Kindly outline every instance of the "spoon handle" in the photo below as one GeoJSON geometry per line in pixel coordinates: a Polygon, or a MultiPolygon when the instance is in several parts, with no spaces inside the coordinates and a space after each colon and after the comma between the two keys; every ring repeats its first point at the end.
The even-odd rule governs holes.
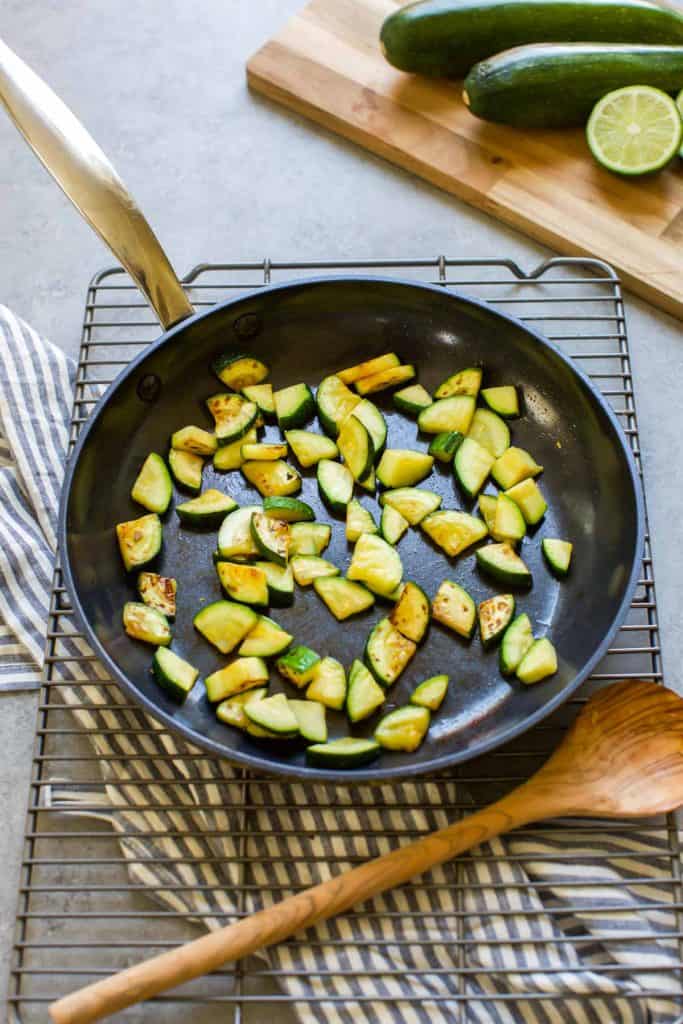
{"type": "Polygon", "coordinates": [[[562,810],[554,800],[530,782],[523,785],[496,803],[457,822],[281,901],[235,923],[88,986],[53,1003],[49,1011],[53,1024],[87,1024],[217,969],[223,964],[243,958],[315,924],[345,911],[424,872],[497,835],[562,810]]]}

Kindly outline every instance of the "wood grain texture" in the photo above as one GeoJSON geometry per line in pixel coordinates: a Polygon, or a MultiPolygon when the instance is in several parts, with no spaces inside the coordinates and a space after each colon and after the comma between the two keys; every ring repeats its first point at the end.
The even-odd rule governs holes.
{"type": "Polygon", "coordinates": [[[378,46],[379,29],[384,17],[399,5],[389,0],[313,0],[250,59],[247,68],[249,86],[380,155],[565,254],[596,256],[612,264],[632,291],[670,313],[683,318],[683,162],[652,178],[629,181],[600,170],[589,155],[582,132],[526,132],[480,121],[469,114],[460,97],[460,84],[422,79],[396,71],[383,59],[378,46]]]}
{"type": "Polygon", "coordinates": [[[651,816],[674,809],[683,803],[683,699],[653,682],[631,680],[613,684],[591,698],[556,752],[531,779],[488,808],[290,897],[237,922],[89,986],[54,1003],[49,1009],[53,1024],[87,1024],[251,954],[397,886],[491,838],[519,826],[551,816],[567,815],[613,817],[651,816]]]}

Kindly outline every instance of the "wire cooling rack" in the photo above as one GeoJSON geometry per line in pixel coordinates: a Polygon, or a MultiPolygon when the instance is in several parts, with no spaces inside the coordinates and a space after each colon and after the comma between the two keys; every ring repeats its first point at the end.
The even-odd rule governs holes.
{"type": "MultiPolygon", "coordinates": [[[[110,820],[98,820],[96,795],[103,788],[98,758],[60,700],[59,666],[71,613],[59,568],[55,572],[47,645],[45,678],[41,689],[10,984],[10,1013],[22,1024],[45,1019],[45,1004],[74,988],[198,934],[189,913],[160,910],[142,886],[129,881],[110,820]],[[81,814],[73,815],[73,802],[63,796],[65,784],[81,795],[81,814]]],[[[183,281],[197,308],[272,282],[330,273],[386,274],[453,287],[486,300],[532,324],[572,355],[613,404],[640,468],[638,433],[624,312],[618,279],[607,265],[592,260],[552,259],[527,273],[510,260],[435,258],[418,260],[232,263],[196,266],[183,281]]],[[[432,780],[438,790],[440,807],[450,819],[492,800],[529,775],[553,748],[591,689],[622,677],[662,680],[655,592],[649,542],[647,538],[641,577],[628,617],[607,657],[581,691],[553,717],[506,748],[432,780]]],[[[98,273],[88,289],[71,432],[72,445],[96,401],[97,389],[111,382],[124,365],[158,334],[157,321],[133,284],[119,268],[98,273]]],[[[228,1021],[253,1024],[268,1015],[277,1024],[296,1021],[297,999],[262,962],[249,961],[121,1015],[136,1022],[187,1020],[200,1024],[228,1021]]],[[[647,823],[551,822],[525,830],[531,835],[552,837],[560,844],[607,834],[617,842],[646,827],[655,851],[641,859],[658,868],[658,892],[665,892],[663,936],[673,948],[674,1001],[683,1013],[683,897],[678,830],[672,817],[647,823]]],[[[504,1006],[509,1021],[516,1021],[515,1008],[539,996],[518,988],[510,995],[464,996],[469,938],[464,933],[465,856],[452,876],[452,930],[449,944],[457,953],[450,971],[455,992],[453,1024],[494,1020],[494,1007],[504,1006]]],[[[265,786],[264,778],[241,772],[243,844],[239,861],[248,864],[247,836],[254,851],[268,839],[256,796],[265,786]]],[[[641,937],[637,921],[647,905],[648,874],[629,886],[636,897],[621,948],[641,937]]],[[[591,1020],[591,993],[582,995],[568,1012],[553,995],[544,996],[559,1020],[591,1020]]],[[[378,798],[376,790],[350,782],[343,787],[345,807],[367,806],[378,798]]],[[[333,867],[349,833],[348,816],[342,816],[324,856],[333,867]]],[[[603,881],[601,856],[572,854],[595,868],[595,881],[609,914],[611,881],[603,881]]],[[[354,1020],[354,995],[333,1003],[337,1021],[354,1020]]],[[[591,966],[595,975],[616,978],[621,969],[608,959],[591,966]]],[[[264,903],[283,896],[274,871],[272,889],[261,887],[264,903]]],[[[568,929],[559,941],[568,945],[582,941],[581,934],[568,929]]],[[[331,785],[318,790],[333,806],[339,795],[331,785]]],[[[485,855],[499,864],[516,860],[510,852],[485,855]]],[[[570,887],[560,912],[569,918],[573,913],[570,887]]],[[[496,979],[495,939],[491,939],[490,977],[496,979]]],[[[368,942],[381,951],[386,942],[376,932],[368,942]]],[[[362,912],[372,918],[375,909],[370,903],[362,912]]],[[[428,877],[419,884],[427,891],[433,885],[428,877]]],[[[306,937],[292,940],[292,947],[306,944],[306,937]]],[[[238,893],[236,917],[245,904],[238,893]]],[[[408,998],[405,1019],[413,1019],[408,998]]],[[[637,994],[625,992],[626,1003],[637,994]]]]}

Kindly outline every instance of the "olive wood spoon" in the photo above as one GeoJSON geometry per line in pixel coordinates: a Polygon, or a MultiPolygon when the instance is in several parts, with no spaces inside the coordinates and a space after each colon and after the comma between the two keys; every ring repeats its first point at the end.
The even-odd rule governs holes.
{"type": "Polygon", "coordinates": [[[683,805],[683,699],[661,685],[644,681],[622,681],[605,688],[589,700],[557,750],[533,777],[494,804],[444,828],[263,909],[228,926],[88,986],[51,1004],[49,1013],[54,1024],[88,1024],[269,946],[403,883],[473,847],[521,825],[554,816],[647,817],[667,812],[683,805]]]}

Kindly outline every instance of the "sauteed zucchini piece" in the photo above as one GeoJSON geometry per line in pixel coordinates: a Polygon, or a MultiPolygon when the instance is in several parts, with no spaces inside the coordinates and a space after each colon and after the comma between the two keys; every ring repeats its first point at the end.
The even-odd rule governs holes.
{"type": "Polygon", "coordinates": [[[464,638],[469,639],[473,636],[476,626],[476,607],[472,598],[463,587],[454,582],[445,580],[440,585],[432,603],[432,615],[435,620],[446,626],[464,638]]]}
{"type": "Polygon", "coordinates": [[[207,676],[205,682],[207,697],[211,703],[216,703],[241,692],[263,685],[268,679],[268,667],[261,657],[238,657],[227,666],[207,676]]]}
{"type": "Polygon", "coordinates": [[[403,574],[403,566],[400,556],[396,550],[379,536],[372,534],[362,534],[355,545],[351,562],[347,571],[347,579],[358,581],[366,585],[371,591],[382,596],[390,596],[400,584],[403,574]]]}
{"type": "Polygon", "coordinates": [[[315,517],[312,507],[299,499],[285,496],[268,496],[263,503],[264,513],[269,517],[289,523],[313,521],[315,517]]]}
{"type": "Polygon", "coordinates": [[[328,736],[325,709],[324,705],[315,701],[307,699],[303,700],[288,699],[288,706],[294,714],[296,719],[299,733],[304,740],[313,743],[326,743],[328,736]]]}
{"type": "Polygon", "coordinates": [[[306,383],[299,383],[274,392],[275,409],[279,427],[283,431],[303,426],[315,413],[316,406],[312,391],[306,383]]]}
{"type": "Polygon", "coordinates": [[[317,481],[321,496],[330,510],[337,514],[344,514],[347,506],[353,495],[353,476],[347,467],[331,460],[323,459],[317,464],[317,481]]]}
{"type": "Polygon", "coordinates": [[[318,416],[323,429],[332,439],[337,437],[342,425],[351,413],[359,404],[361,399],[351,391],[338,375],[330,375],[322,380],[317,390],[316,401],[318,416]]]}
{"type": "Polygon", "coordinates": [[[377,467],[377,478],[384,487],[393,489],[412,486],[420,482],[431,472],[434,460],[432,455],[408,449],[385,449],[377,467]]]}
{"type": "Polygon", "coordinates": [[[468,434],[468,437],[477,442],[489,452],[495,458],[500,457],[510,446],[510,431],[504,420],[488,409],[477,409],[474,414],[468,434]]]}
{"type": "Polygon", "coordinates": [[[152,664],[154,676],[161,687],[166,690],[173,699],[181,703],[185,700],[194,685],[199,674],[198,670],[168,648],[163,646],[158,648],[154,655],[152,664]]]}
{"type": "Polygon", "coordinates": [[[246,716],[251,722],[270,733],[278,737],[293,737],[299,733],[298,722],[289,702],[284,694],[279,693],[258,701],[248,702],[244,708],[246,716]]]}
{"type": "Polygon", "coordinates": [[[207,408],[215,420],[215,429],[216,439],[219,446],[226,445],[243,437],[255,424],[258,414],[257,406],[240,395],[231,393],[218,393],[206,399],[207,408]]]}
{"type": "Polygon", "coordinates": [[[402,635],[417,644],[421,642],[426,632],[430,618],[430,601],[422,588],[412,581],[407,581],[403,587],[400,595],[388,619],[402,635]]]}
{"type": "Polygon", "coordinates": [[[557,656],[554,646],[546,637],[534,641],[517,668],[517,678],[523,683],[528,685],[536,683],[547,677],[556,673],[558,667],[557,656]]]}
{"type": "Polygon", "coordinates": [[[436,492],[412,487],[403,487],[397,489],[389,490],[381,495],[379,503],[383,506],[389,506],[399,511],[408,522],[413,526],[420,524],[425,517],[440,507],[442,499],[436,492]]]}
{"type": "Polygon", "coordinates": [[[427,732],[430,722],[430,713],[427,707],[408,705],[395,709],[383,717],[378,724],[374,732],[374,738],[385,749],[396,751],[413,752],[418,748],[427,732]]]}
{"type": "Polygon", "coordinates": [[[154,608],[140,602],[126,602],[123,609],[123,623],[125,631],[130,637],[157,646],[167,646],[171,643],[172,634],[170,626],[165,616],[154,608]]]}
{"type": "Polygon", "coordinates": [[[363,396],[391,388],[413,379],[416,375],[415,366],[407,364],[387,369],[362,378],[356,381],[355,385],[359,394],[363,396]]]}
{"type": "Polygon", "coordinates": [[[199,493],[201,490],[204,461],[201,456],[189,452],[170,448],[168,455],[168,462],[173,478],[178,486],[195,494],[199,493]]]}
{"type": "Polygon", "coordinates": [[[239,560],[259,557],[259,551],[253,538],[251,530],[251,518],[256,513],[261,513],[260,507],[255,505],[248,505],[237,509],[226,516],[222,523],[218,533],[217,546],[219,557],[226,560],[239,560]]]}
{"type": "Polygon", "coordinates": [[[458,431],[447,431],[438,434],[434,437],[429,447],[429,454],[441,462],[446,464],[451,462],[461,444],[464,439],[464,435],[458,431]]]}
{"type": "Polygon", "coordinates": [[[235,601],[250,605],[264,606],[268,605],[269,593],[265,572],[256,566],[226,561],[221,561],[216,564],[217,573],[221,585],[228,597],[235,601]]]}
{"type": "Polygon", "coordinates": [[[171,448],[202,456],[209,456],[215,454],[218,444],[216,436],[201,428],[191,425],[180,429],[171,436],[171,448]]]}
{"type": "Polygon", "coordinates": [[[413,692],[410,698],[410,703],[427,708],[432,711],[437,711],[444,699],[446,694],[449,682],[449,675],[442,674],[430,678],[419,684],[413,692]]]}
{"type": "Polygon", "coordinates": [[[176,506],[176,512],[182,523],[195,526],[212,527],[219,526],[227,514],[237,508],[237,502],[229,495],[215,489],[208,489],[202,494],[196,498],[176,506]]]}
{"type": "Polygon", "coordinates": [[[244,461],[242,454],[242,448],[245,443],[257,443],[258,439],[258,432],[256,426],[253,426],[243,437],[217,449],[213,457],[213,468],[218,471],[229,471],[239,469],[244,461]]]}
{"type": "Polygon", "coordinates": [[[346,699],[347,687],[346,675],[343,665],[334,658],[328,656],[323,658],[315,665],[313,677],[306,692],[306,697],[310,700],[314,700],[328,707],[338,710],[343,708],[346,699]]]}
{"type": "Polygon", "coordinates": [[[143,567],[152,561],[158,554],[161,549],[163,532],[161,522],[157,513],[150,513],[134,520],[123,522],[116,525],[116,532],[123,563],[127,571],[143,567]]]}
{"type": "Polygon", "coordinates": [[[278,659],[276,666],[280,674],[300,689],[313,679],[316,666],[321,660],[317,653],[304,645],[295,645],[285,654],[278,659]]]}
{"type": "Polygon", "coordinates": [[[238,649],[238,654],[244,656],[272,657],[283,653],[289,646],[293,638],[291,634],[287,633],[278,623],[264,615],[260,615],[253,629],[249,632],[238,649]]]}
{"type": "Polygon", "coordinates": [[[367,764],[376,758],[380,754],[381,749],[378,743],[371,739],[344,737],[329,742],[325,744],[316,744],[308,747],[306,751],[307,762],[312,766],[334,770],[351,769],[367,764]]]}
{"type": "Polygon", "coordinates": [[[267,695],[267,688],[259,687],[235,695],[224,700],[216,708],[216,715],[219,720],[226,724],[245,731],[249,723],[244,710],[245,705],[253,700],[263,700],[267,695]]]}
{"type": "Polygon", "coordinates": [[[274,461],[286,457],[288,452],[288,445],[283,443],[247,442],[242,444],[241,451],[242,461],[274,461]]]}
{"type": "Polygon", "coordinates": [[[261,383],[243,387],[241,390],[244,397],[249,401],[257,405],[260,414],[266,418],[271,418],[275,416],[274,392],[271,383],[261,383]]]}
{"type": "Polygon", "coordinates": [[[288,524],[281,520],[271,518],[264,513],[257,511],[251,516],[251,533],[256,546],[259,552],[264,558],[281,566],[286,566],[289,557],[290,535],[290,529],[288,524]]]}
{"type": "Polygon", "coordinates": [[[526,523],[520,507],[510,498],[507,492],[499,495],[496,504],[493,534],[498,540],[514,544],[523,538],[526,533],[526,523]]]}
{"type": "Polygon", "coordinates": [[[226,600],[219,600],[204,607],[194,616],[193,625],[201,634],[223,654],[228,654],[238,645],[256,624],[258,620],[257,613],[245,605],[226,600]]]}
{"type": "Polygon", "coordinates": [[[267,561],[253,563],[265,572],[268,588],[268,603],[274,607],[287,607],[293,604],[294,597],[294,580],[290,566],[283,567],[267,561]]]}
{"type": "Polygon", "coordinates": [[[400,361],[398,357],[395,353],[391,352],[357,364],[339,372],[338,376],[347,385],[352,384],[363,378],[392,368],[400,365],[400,361]]]}
{"type": "Polygon", "coordinates": [[[553,573],[560,577],[565,577],[569,571],[573,549],[573,543],[558,539],[544,538],[542,542],[542,551],[548,565],[553,573]]]}
{"type": "Polygon", "coordinates": [[[504,634],[500,650],[499,661],[502,674],[507,675],[514,673],[522,660],[533,644],[534,640],[530,621],[528,615],[524,613],[516,617],[508,627],[504,634]]]}
{"type": "Polygon", "coordinates": [[[476,497],[486,481],[495,460],[489,451],[469,436],[464,438],[455,455],[453,464],[455,476],[464,493],[470,498],[476,497]]]}
{"type": "Polygon", "coordinates": [[[425,388],[420,384],[414,384],[395,392],[393,396],[393,403],[398,410],[410,416],[416,416],[425,408],[432,404],[432,398],[425,388]]]}
{"type": "Polygon", "coordinates": [[[267,365],[257,358],[239,353],[228,352],[221,355],[212,363],[212,367],[218,378],[229,388],[235,391],[242,391],[247,387],[259,384],[267,378],[269,371],[267,365]]]}
{"type": "Polygon", "coordinates": [[[131,498],[151,512],[162,514],[167,510],[172,496],[172,484],[170,475],[165,462],[162,457],[155,453],[150,453],[146,458],[134,483],[131,492],[131,498]]]}
{"type": "Polygon", "coordinates": [[[291,523],[290,528],[290,556],[301,554],[321,554],[329,544],[331,536],[331,527],[326,523],[291,523]]]}
{"type": "Polygon", "coordinates": [[[318,463],[322,459],[337,459],[339,452],[336,444],[331,438],[310,431],[298,430],[286,430],[285,437],[297,460],[303,468],[307,468],[318,463]]]}
{"type": "Polygon", "coordinates": [[[341,577],[330,577],[320,577],[313,582],[314,589],[330,611],[338,621],[342,621],[373,606],[374,602],[374,595],[364,586],[341,577]]]}
{"type": "Polygon", "coordinates": [[[246,479],[253,484],[262,496],[284,496],[297,493],[301,488],[301,478],[295,469],[282,460],[275,461],[251,461],[242,463],[241,470],[246,479]]]}
{"type": "Polygon", "coordinates": [[[511,585],[526,587],[530,586],[532,582],[531,574],[525,563],[509,543],[498,543],[479,548],[476,553],[477,562],[481,570],[501,582],[511,585]]]}
{"type": "Polygon", "coordinates": [[[410,524],[397,510],[388,505],[383,508],[380,523],[380,531],[381,535],[389,544],[396,545],[404,534],[408,529],[410,524]]]}
{"type": "Polygon", "coordinates": [[[501,539],[495,536],[495,522],[498,498],[492,495],[480,494],[478,497],[478,504],[480,512],[490,534],[496,540],[501,539]]]}
{"type": "Polygon", "coordinates": [[[369,432],[363,423],[353,414],[345,420],[340,429],[337,440],[337,445],[342,459],[355,480],[360,480],[367,476],[373,465],[375,451],[369,432]]]}
{"type": "Polygon", "coordinates": [[[536,525],[544,516],[548,507],[540,489],[534,480],[528,478],[508,489],[505,493],[508,499],[512,499],[519,508],[526,522],[530,525],[536,525]]]}
{"type": "Polygon", "coordinates": [[[383,415],[376,405],[368,399],[363,399],[353,409],[352,416],[359,420],[367,429],[373,444],[375,461],[379,458],[385,446],[387,435],[387,425],[383,415]]]}
{"type": "Polygon", "coordinates": [[[454,557],[486,536],[488,531],[485,523],[481,520],[464,512],[452,510],[444,510],[432,513],[422,520],[421,527],[430,538],[446,552],[450,557],[454,557]]]}
{"type": "Polygon", "coordinates": [[[175,579],[146,571],[138,574],[137,585],[139,594],[144,604],[156,609],[168,618],[173,619],[176,613],[176,603],[177,583],[175,579]]]}
{"type": "Polygon", "coordinates": [[[348,691],[346,701],[346,710],[349,720],[353,723],[360,721],[370,716],[385,702],[386,696],[383,689],[377,682],[366,666],[360,660],[354,660],[349,673],[348,691]]]}
{"type": "Polygon", "coordinates": [[[513,594],[502,594],[487,599],[480,603],[478,609],[478,616],[482,646],[487,649],[493,646],[503,636],[511,621],[515,611],[515,600],[513,594]]]}
{"type": "Polygon", "coordinates": [[[478,367],[469,367],[457,372],[444,380],[435,391],[435,399],[442,399],[450,397],[463,395],[472,397],[476,399],[481,385],[483,373],[482,369],[478,367]]]}
{"type": "Polygon", "coordinates": [[[531,455],[525,450],[512,446],[505,451],[494,463],[491,471],[494,479],[503,490],[508,490],[518,483],[527,478],[536,476],[542,472],[543,467],[537,464],[531,455]]]}
{"type": "Polygon", "coordinates": [[[361,505],[357,499],[352,499],[349,503],[346,509],[346,525],[345,534],[347,541],[354,543],[364,533],[368,533],[373,534],[378,532],[374,519],[370,511],[361,505]]]}
{"type": "Polygon", "coordinates": [[[501,386],[486,388],[481,391],[481,397],[489,408],[498,415],[507,418],[513,418],[519,416],[519,401],[516,387],[511,385],[501,386]]]}
{"type": "Polygon", "coordinates": [[[313,583],[317,579],[338,576],[340,572],[339,568],[332,563],[316,555],[297,555],[291,561],[292,570],[296,583],[302,586],[307,586],[313,583]]]}
{"type": "Polygon", "coordinates": [[[420,413],[418,417],[418,424],[419,430],[425,433],[436,434],[457,431],[463,434],[468,433],[475,411],[475,399],[467,395],[459,395],[451,397],[439,399],[420,413]]]}
{"type": "Polygon", "coordinates": [[[397,680],[414,655],[417,649],[416,644],[401,634],[386,617],[376,625],[368,637],[365,653],[368,664],[376,678],[385,686],[390,686],[397,680]]]}

